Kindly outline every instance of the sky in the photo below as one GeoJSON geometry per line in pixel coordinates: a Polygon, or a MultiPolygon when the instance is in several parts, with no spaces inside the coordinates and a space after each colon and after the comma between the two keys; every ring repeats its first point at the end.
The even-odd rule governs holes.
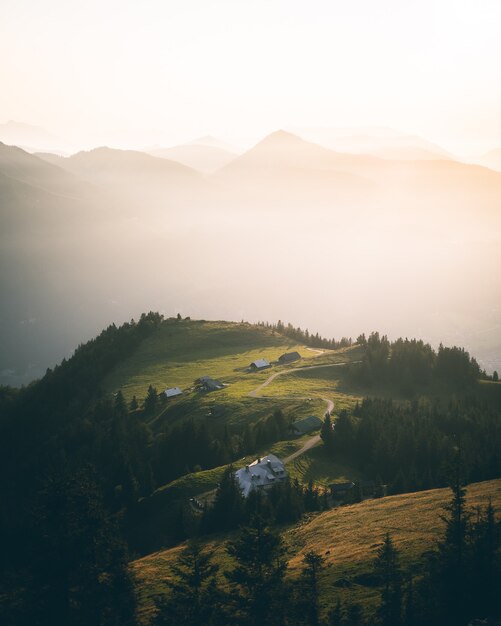
{"type": "Polygon", "coordinates": [[[497,0],[314,0],[85,0],[0,0],[0,123],[11,119],[43,127],[58,136],[97,143],[122,136],[135,143],[167,145],[209,134],[243,146],[278,128],[301,126],[334,127],[385,126],[421,135],[463,156],[501,146],[501,2],[497,0]]]}

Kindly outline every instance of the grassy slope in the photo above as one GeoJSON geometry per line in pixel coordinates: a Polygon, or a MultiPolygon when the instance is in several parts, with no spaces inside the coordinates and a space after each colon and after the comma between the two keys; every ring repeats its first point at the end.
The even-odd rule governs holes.
{"type": "MultiPolygon", "coordinates": [[[[150,423],[154,431],[163,430],[166,424],[187,417],[210,417],[216,424],[229,426],[230,432],[241,429],[242,425],[268,415],[279,407],[293,420],[312,414],[321,416],[325,410],[325,403],[321,398],[327,394],[327,384],[307,385],[307,377],[290,382],[277,394],[273,387],[282,381],[282,376],[260,392],[258,398],[251,398],[248,394],[268,379],[273,372],[285,372],[299,366],[326,364],[355,360],[358,354],[357,349],[330,351],[321,354],[268,329],[244,323],[167,320],[157,332],[142,343],[135,353],[121,363],[104,381],[104,388],[112,393],[121,389],[128,401],[135,395],[140,400],[146,396],[148,386],[152,384],[160,392],[169,387],[179,386],[185,392],[183,396],[169,400],[150,423]],[[255,373],[247,372],[248,365],[257,358],[264,358],[273,363],[283,352],[296,350],[302,355],[301,361],[285,365],[275,365],[270,369],[255,373]],[[209,393],[195,392],[192,387],[194,380],[203,375],[209,375],[229,385],[223,390],[209,393]]],[[[344,403],[339,394],[339,406],[344,403]]]]}
{"type": "Polygon", "coordinates": [[[231,385],[225,392],[225,398],[240,397],[259,384],[260,378],[269,375],[269,370],[255,374],[249,374],[245,370],[254,359],[261,358],[275,360],[285,351],[298,350],[307,358],[314,355],[292,341],[267,329],[243,323],[192,321],[165,322],[159,331],[143,342],[137,351],[118,366],[105,382],[105,387],[112,392],[120,388],[128,400],[135,394],[138,398],[144,398],[150,383],[160,391],[168,387],[190,388],[195,379],[203,375],[209,375],[231,385]]]}
{"type": "MultiPolygon", "coordinates": [[[[331,606],[340,597],[346,600],[362,602],[369,611],[374,607],[378,597],[378,591],[371,583],[372,562],[376,549],[387,531],[391,532],[397,548],[401,552],[404,568],[416,570],[414,566],[420,554],[432,547],[433,543],[441,534],[443,526],[439,516],[441,510],[450,497],[450,492],[446,489],[433,490],[366,501],[356,505],[342,507],[312,516],[297,525],[284,530],[284,537],[288,547],[289,561],[289,575],[297,576],[304,554],[309,550],[314,550],[324,555],[326,567],[321,580],[322,595],[325,607],[331,606]]],[[[153,597],[167,589],[162,581],[170,576],[170,567],[182,548],[177,547],[170,550],[153,554],[133,562],[132,567],[136,577],[142,624],[149,624],[154,611],[153,597]]],[[[501,506],[501,480],[493,480],[468,486],[467,499],[469,506],[485,506],[490,496],[498,511],[501,506]]],[[[230,565],[224,550],[223,537],[208,542],[216,551],[216,558],[224,569],[230,565]]]]}
{"type": "Polygon", "coordinates": [[[307,483],[311,480],[316,484],[326,486],[334,482],[356,481],[364,478],[356,469],[351,466],[343,459],[337,459],[333,460],[326,452],[323,446],[320,444],[295,459],[286,467],[291,478],[297,478],[300,482],[307,483]]]}

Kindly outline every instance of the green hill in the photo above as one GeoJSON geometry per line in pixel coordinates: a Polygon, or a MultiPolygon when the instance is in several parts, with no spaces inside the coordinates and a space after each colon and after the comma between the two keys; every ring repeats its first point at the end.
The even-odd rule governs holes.
{"type": "MultiPolygon", "coordinates": [[[[373,610],[377,602],[379,590],[371,580],[372,566],[376,548],[380,545],[386,532],[390,530],[396,546],[401,553],[404,570],[410,571],[421,555],[432,547],[434,541],[442,535],[444,525],[439,516],[450,497],[450,492],[447,488],[369,500],[355,505],[341,507],[310,516],[294,526],[284,529],[283,536],[288,550],[289,576],[298,577],[303,555],[312,549],[324,556],[326,566],[320,581],[320,588],[325,608],[333,606],[337,599],[359,602],[369,611],[373,610]]],[[[183,547],[179,546],[172,549],[158,552],[133,562],[132,567],[137,584],[141,622],[145,625],[150,624],[154,611],[154,597],[165,592],[167,588],[165,581],[172,577],[172,567],[183,547]]],[[[470,508],[485,507],[490,497],[496,509],[501,508],[501,479],[472,484],[467,488],[467,504],[470,508]]],[[[216,559],[223,569],[229,565],[223,544],[228,537],[219,537],[206,542],[215,551],[216,559]]]]}
{"type": "Polygon", "coordinates": [[[150,384],[160,393],[167,388],[180,387],[184,392],[183,396],[169,400],[155,416],[151,425],[157,430],[181,417],[206,417],[211,414],[216,422],[223,422],[230,427],[238,427],[255,420],[277,407],[285,409],[292,420],[315,412],[321,416],[325,410],[326,385],[309,386],[300,380],[277,395],[274,390],[279,381],[274,382],[252,397],[248,395],[255,390],[273,374],[287,374],[279,379],[286,379],[293,370],[312,365],[332,365],[351,361],[357,358],[356,348],[337,350],[314,350],[296,342],[268,328],[249,324],[217,321],[166,320],[154,335],[150,336],[127,358],[121,361],[103,381],[104,388],[114,394],[120,389],[129,402],[134,395],[139,399],[145,398],[150,384]],[[205,374],[225,383],[225,388],[211,393],[202,393],[194,388],[194,381],[205,374]],[[286,366],[275,363],[282,353],[297,350],[301,355],[302,359],[286,366]],[[249,364],[260,357],[269,361],[274,367],[258,372],[249,372],[249,364]]]}

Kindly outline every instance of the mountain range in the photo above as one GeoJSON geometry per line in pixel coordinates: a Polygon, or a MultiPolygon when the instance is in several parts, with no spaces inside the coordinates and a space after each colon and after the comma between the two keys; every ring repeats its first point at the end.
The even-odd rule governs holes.
{"type": "MultiPolygon", "coordinates": [[[[432,341],[451,340],[473,349],[488,369],[501,366],[500,279],[491,269],[499,264],[501,174],[486,167],[458,162],[446,154],[416,160],[337,152],[285,131],[274,132],[240,155],[208,137],[179,147],[178,154],[192,155],[191,167],[174,160],[137,151],[101,147],[67,157],[44,153],[30,154],[16,146],[0,145],[1,286],[6,296],[0,305],[1,381],[24,382],[35,377],[110,320],[125,321],[150,303],[152,308],[171,312],[176,309],[203,317],[259,320],[282,317],[292,310],[297,319],[330,335],[355,334],[376,324],[391,333],[420,335],[432,341]],[[325,284],[324,307],[318,307],[318,284],[325,284]]],[[[434,146],[415,146],[411,149],[430,152],[434,146]]]]}

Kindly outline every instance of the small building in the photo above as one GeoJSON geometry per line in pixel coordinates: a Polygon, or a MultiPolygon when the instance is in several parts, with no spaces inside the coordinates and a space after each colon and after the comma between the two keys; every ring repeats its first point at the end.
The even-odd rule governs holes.
{"type": "Polygon", "coordinates": [[[338,483],[334,483],[328,486],[332,497],[335,500],[343,500],[355,486],[355,483],[351,482],[338,483]]]}
{"type": "Polygon", "coordinates": [[[175,397],[183,394],[182,390],[178,387],[173,387],[175,388],[170,388],[165,390],[164,392],[165,398],[170,398],[175,397]]]}
{"type": "Polygon", "coordinates": [[[322,427],[322,420],[316,416],[311,416],[298,420],[297,420],[291,425],[292,431],[295,435],[303,435],[318,429],[322,427]]]}
{"type": "Polygon", "coordinates": [[[278,359],[279,363],[284,364],[292,362],[301,359],[301,355],[296,351],[292,351],[294,352],[285,353],[281,355],[278,359]]]}
{"type": "Polygon", "coordinates": [[[257,360],[251,363],[249,368],[253,371],[257,371],[271,367],[270,363],[265,359],[257,359],[257,360]]]}
{"type": "Polygon", "coordinates": [[[207,391],[212,391],[219,390],[224,388],[224,384],[218,380],[212,378],[208,376],[202,376],[195,381],[195,385],[200,389],[207,391]]]}
{"type": "Polygon", "coordinates": [[[249,465],[236,471],[235,476],[238,482],[244,497],[247,497],[251,491],[256,490],[265,491],[282,482],[287,479],[287,474],[283,462],[274,455],[270,454],[262,458],[259,458],[249,465]]]}

